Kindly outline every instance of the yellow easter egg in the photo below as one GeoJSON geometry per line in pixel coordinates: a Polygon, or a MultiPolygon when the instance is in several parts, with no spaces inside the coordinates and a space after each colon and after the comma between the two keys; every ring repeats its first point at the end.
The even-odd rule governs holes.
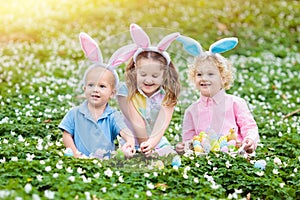
{"type": "Polygon", "coordinates": [[[200,146],[198,145],[194,147],[194,151],[196,152],[200,152],[200,153],[204,152],[204,149],[200,146]]]}
{"type": "Polygon", "coordinates": [[[227,141],[227,136],[221,136],[219,139],[219,143],[221,143],[223,141],[227,141]]]}
{"type": "Polygon", "coordinates": [[[201,141],[201,140],[200,136],[195,136],[194,135],[193,140],[201,141]]]}
{"type": "Polygon", "coordinates": [[[220,151],[220,146],[218,142],[216,142],[212,147],[211,151],[216,152],[216,151],[220,151]]]}
{"type": "Polygon", "coordinates": [[[199,136],[202,141],[203,139],[204,138],[208,138],[208,135],[204,132],[203,131],[199,133],[199,136]]]}

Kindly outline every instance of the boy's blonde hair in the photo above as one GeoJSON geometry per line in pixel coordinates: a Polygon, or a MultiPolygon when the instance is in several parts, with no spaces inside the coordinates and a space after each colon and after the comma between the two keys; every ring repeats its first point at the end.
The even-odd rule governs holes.
{"type": "Polygon", "coordinates": [[[219,70],[222,79],[224,83],[223,88],[227,90],[230,89],[233,84],[234,80],[235,69],[230,62],[225,59],[224,57],[219,54],[205,53],[203,53],[203,54],[195,58],[194,64],[191,65],[189,71],[189,78],[194,82],[195,82],[195,78],[197,73],[197,69],[202,63],[206,62],[210,62],[215,64],[219,70]]]}
{"type": "MultiPolygon", "coordinates": [[[[177,103],[178,98],[180,91],[180,85],[178,73],[174,66],[172,62],[168,65],[166,59],[160,54],[156,52],[150,51],[144,51],[137,56],[136,61],[137,62],[141,59],[150,59],[161,62],[163,67],[164,75],[164,81],[162,84],[162,86],[166,93],[165,97],[163,102],[165,106],[175,106],[177,103]]],[[[133,60],[132,58],[129,63],[126,67],[125,74],[126,80],[126,84],[128,88],[129,93],[128,94],[128,98],[129,100],[133,98],[134,94],[138,92],[137,84],[137,80],[136,65],[133,60]]]]}
{"type": "Polygon", "coordinates": [[[114,90],[115,90],[118,83],[118,77],[116,77],[115,73],[111,70],[103,65],[102,65],[98,63],[96,64],[91,65],[86,71],[85,71],[82,82],[83,86],[87,85],[86,84],[87,79],[86,81],[87,76],[91,70],[92,71],[94,69],[101,68],[99,69],[103,69],[104,72],[106,70],[111,72],[113,76],[114,80],[111,81],[111,85],[114,90]]]}

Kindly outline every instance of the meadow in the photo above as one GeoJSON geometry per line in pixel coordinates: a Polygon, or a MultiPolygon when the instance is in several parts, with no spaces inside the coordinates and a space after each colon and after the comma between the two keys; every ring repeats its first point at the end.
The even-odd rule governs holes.
{"type": "MultiPolygon", "coordinates": [[[[160,199],[300,199],[300,67],[300,1],[236,0],[178,0],[174,1],[126,0],[67,0],[63,1],[55,0],[8,0],[1,2],[0,15],[0,199],[160,199]],[[204,49],[208,49],[210,44],[221,38],[234,36],[240,38],[237,48],[222,54],[231,61],[237,69],[234,85],[228,92],[246,99],[258,125],[261,141],[256,151],[256,155],[249,160],[238,156],[234,157],[224,153],[210,153],[205,156],[189,155],[181,156],[182,165],[175,169],[171,164],[172,157],[162,158],[145,158],[140,155],[128,160],[117,154],[108,160],[88,159],[77,159],[65,156],[61,132],[57,126],[68,110],[82,101],[80,83],[85,68],[89,65],[80,47],[78,36],[79,32],[86,32],[98,41],[105,59],[109,58],[112,52],[123,45],[132,43],[128,30],[131,23],[138,23],[150,35],[153,45],[168,33],[177,32],[194,38],[201,43],[204,49]],[[265,170],[255,168],[254,163],[258,160],[265,160],[267,164],[265,170]]],[[[198,99],[199,95],[187,78],[187,66],[194,59],[184,52],[180,44],[175,42],[170,48],[171,57],[178,69],[182,86],[180,101],[176,107],[170,126],[165,134],[174,146],[181,138],[181,125],[184,112],[188,105],[198,99]]],[[[119,79],[124,80],[123,74],[125,65],[118,67],[119,79]]],[[[112,100],[112,106],[118,108],[116,101],[112,100]]]]}

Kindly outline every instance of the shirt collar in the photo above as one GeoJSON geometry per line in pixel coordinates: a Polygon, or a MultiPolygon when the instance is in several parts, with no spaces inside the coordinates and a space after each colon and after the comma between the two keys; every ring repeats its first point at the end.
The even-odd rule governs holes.
{"type": "Polygon", "coordinates": [[[224,100],[225,94],[225,90],[223,89],[221,89],[218,93],[213,96],[212,99],[217,103],[215,104],[219,104],[224,100]]]}
{"type": "Polygon", "coordinates": [[[208,97],[201,95],[200,100],[200,102],[204,103],[207,107],[209,101],[212,101],[217,104],[221,104],[219,103],[224,99],[225,95],[225,91],[226,90],[222,89],[212,97],[208,97]]]}
{"type": "MultiPolygon", "coordinates": [[[[88,108],[88,102],[86,99],[79,107],[79,112],[81,112],[86,118],[93,119],[93,118],[88,108]]],[[[99,119],[105,118],[112,113],[113,113],[114,110],[108,105],[110,104],[107,104],[105,109],[103,113],[100,117],[99,119]]]]}
{"type": "Polygon", "coordinates": [[[161,87],[163,86],[161,86],[158,91],[157,91],[152,95],[149,97],[139,88],[138,87],[138,92],[143,96],[146,98],[152,98],[159,94],[165,94],[165,90],[161,87]]]}

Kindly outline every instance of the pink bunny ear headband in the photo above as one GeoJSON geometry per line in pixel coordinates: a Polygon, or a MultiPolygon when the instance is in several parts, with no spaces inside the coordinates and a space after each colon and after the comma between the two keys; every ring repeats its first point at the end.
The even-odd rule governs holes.
{"type": "Polygon", "coordinates": [[[79,39],[81,44],[82,50],[84,51],[85,55],[90,61],[94,63],[94,65],[92,66],[98,65],[111,71],[115,77],[116,81],[116,87],[118,84],[119,80],[118,75],[115,70],[116,68],[124,62],[128,60],[128,56],[129,58],[135,51],[135,45],[127,45],[120,48],[116,51],[114,53],[109,60],[108,64],[103,63],[103,59],[101,51],[97,44],[95,40],[94,40],[87,34],[83,32],[82,31],[79,35],[79,39]]]}
{"type": "Polygon", "coordinates": [[[130,26],[130,30],[131,36],[133,40],[136,45],[136,50],[133,55],[133,60],[136,64],[136,59],[139,54],[143,52],[148,51],[156,52],[162,55],[166,60],[168,65],[170,64],[171,60],[169,55],[166,51],[170,44],[181,34],[177,33],[173,33],[166,36],[161,40],[157,46],[151,46],[150,40],[148,36],[143,30],[141,27],[136,24],[131,24],[130,26]]]}

